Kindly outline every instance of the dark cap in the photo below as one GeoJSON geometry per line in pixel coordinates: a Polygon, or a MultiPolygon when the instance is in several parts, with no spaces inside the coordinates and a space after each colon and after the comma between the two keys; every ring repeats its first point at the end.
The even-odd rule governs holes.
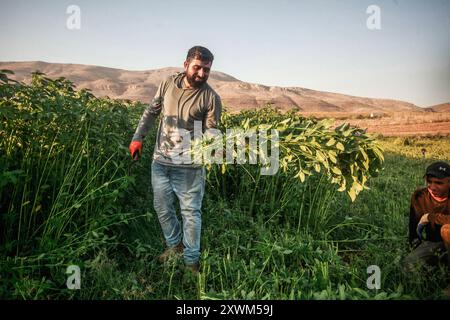
{"type": "Polygon", "coordinates": [[[441,179],[448,177],[450,177],[450,165],[444,162],[440,161],[433,163],[427,167],[426,172],[427,177],[428,175],[441,179]]]}

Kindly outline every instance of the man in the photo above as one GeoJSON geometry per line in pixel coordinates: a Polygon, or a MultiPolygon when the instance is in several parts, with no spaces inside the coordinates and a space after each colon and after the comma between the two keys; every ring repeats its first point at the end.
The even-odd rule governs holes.
{"type": "MultiPolygon", "coordinates": [[[[444,162],[440,161],[434,163],[427,167],[425,176],[427,183],[427,188],[420,189],[414,192],[411,199],[409,227],[409,242],[416,248],[405,258],[405,263],[408,270],[413,270],[417,263],[436,264],[440,253],[447,251],[448,261],[448,266],[450,269],[450,202],[449,198],[450,180],[450,165],[444,162]]],[[[450,284],[446,290],[446,294],[450,295],[450,284]]]]}
{"type": "Polygon", "coordinates": [[[201,222],[201,207],[205,184],[205,173],[204,168],[194,164],[186,150],[194,132],[194,121],[196,129],[200,123],[203,132],[208,129],[216,129],[220,119],[222,107],[220,97],[207,83],[214,57],[208,49],[200,46],[195,46],[189,50],[184,65],[184,72],[171,76],[161,83],[152,102],[142,115],[130,145],[130,151],[133,159],[137,153],[142,154],[142,142],[150,127],[154,125],[156,118],[162,113],[160,120],[153,157],[151,178],[154,197],[154,205],[165,239],[167,248],[158,258],[159,262],[164,262],[172,255],[184,252],[184,259],[187,269],[196,273],[199,269],[201,222]],[[182,232],[174,204],[176,196],[179,200],[182,219],[182,232]]]}

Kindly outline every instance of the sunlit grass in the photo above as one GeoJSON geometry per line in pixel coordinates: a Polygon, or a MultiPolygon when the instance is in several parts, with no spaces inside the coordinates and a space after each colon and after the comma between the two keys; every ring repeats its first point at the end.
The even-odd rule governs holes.
{"type": "MultiPolygon", "coordinates": [[[[151,132],[144,144],[144,155],[138,163],[130,161],[126,147],[144,106],[96,98],[86,92],[73,91],[70,83],[37,77],[34,86],[25,87],[12,99],[15,87],[1,85],[0,167],[1,214],[0,235],[0,297],[8,299],[413,299],[441,299],[441,288],[446,286],[446,270],[438,269],[432,274],[405,274],[400,266],[409,249],[407,243],[407,224],[410,194],[423,184],[423,171],[435,159],[450,160],[450,138],[386,138],[377,142],[385,149],[384,170],[367,181],[368,190],[363,190],[353,203],[346,193],[338,192],[325,175],[313,174],[302,181],[292,176],[289,171],[266,177],[257,174],[258,169],[233,167],[223,175],[218,167],[209,171],[203,213],[201,269],[198,276],[189,276],[184,272],[182,259],[173,259],[161,265],[154,258],[165,248],[161,230],[153,208],[150,181],[150,163],[155,130],[151,132]],[[82,270],[80,290],[67,290],[65,268],[72,264],[78,264],[82,270]],[[381,268],[381,288],[375,291],[367,288],[367,269],[372,264],[381,268]]],[[[236,123],[242,121],[242,115],[237,115],[236,123]]]]}

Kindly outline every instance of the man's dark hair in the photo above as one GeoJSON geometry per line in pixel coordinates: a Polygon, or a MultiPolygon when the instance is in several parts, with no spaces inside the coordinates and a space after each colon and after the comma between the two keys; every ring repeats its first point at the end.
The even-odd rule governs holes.
{"type": "Polygon", "coordinates": [[[196,59],[200,60],[204,62],[213,62],[214,58],[213,54],[206,48],[201,46],[193,46],[188,52],[186,59],[186,61],[190,62],[191,60],[196,59]]]}

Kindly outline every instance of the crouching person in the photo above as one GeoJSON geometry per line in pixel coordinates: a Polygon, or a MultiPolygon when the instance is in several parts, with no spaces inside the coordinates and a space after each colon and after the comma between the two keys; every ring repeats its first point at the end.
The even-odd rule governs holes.
{"type": "MultiPolygon", "coordinates": [[[[404,263],[407,270],[412,271],[421,265],[427,265],[434,266],[438,264],[443,256],[447,255],[445,262],[450,271],[450,202],[449,198],[450,180],[450,165],[444,162],[439,161],[434,163],[427,167],[425,177],[427,183],[427,187],[415,191],[411,199],[409,225],[409,239],[410,243],[414,249],[405,259],[404,263]]],[[[450,283],[445,290],[446,295],[450,295],[450,283]]]]}

